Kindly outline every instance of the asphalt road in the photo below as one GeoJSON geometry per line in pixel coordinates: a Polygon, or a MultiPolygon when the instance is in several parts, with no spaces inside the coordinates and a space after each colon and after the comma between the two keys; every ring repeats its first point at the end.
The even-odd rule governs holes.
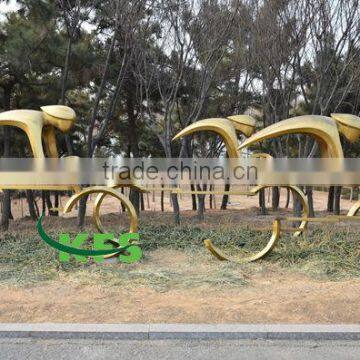
{"type": "Polygon", "coordinates": [[[149,360],[156,359],[177,359],[181,360],[192,359],[220,360],[241,359],[266,359],[270,360],[293,359],[303,359],[307,358],[313,360],[334,359],[360,359],[360,341],[304,341],[226,340],[205,341],[195,340],[190,341],[174,340],[89,340],[59,340],[23,339],[10,339],[0,338],[0,359],[28,360],[35,359],[57,360],[64,359],[88,360],[97,359],[103,359],[110,360],[115,359],[130,360],[143,359],[149,360]]]}

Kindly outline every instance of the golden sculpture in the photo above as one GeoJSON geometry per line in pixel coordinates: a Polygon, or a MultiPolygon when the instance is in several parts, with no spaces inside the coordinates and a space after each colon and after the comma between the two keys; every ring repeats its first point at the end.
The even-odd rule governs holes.
{"type": "Polygon", "coordinates": [[[321,151],[323,157],[328,157],[343,158],[343,153],[338,128],[336,122],[332,119],[327,117],[314,115],[305,115],[288,119],[278,122],[263,129],[244,141],[237,149],[240,150],[261,141],[289,134],[303,134],[310,135],[316,139],[320,145],[321,151]]]}
{"type": "Polygon", "coordinates": [[[241,260],[234,258],[223,253],[221,250],[214,246],[212,242],[208,239],[204,241],[205,247],[216,257],[220,260],[224,261],[225,260],[233,262],[242,263],[255,261],[263,257],[273,249],[280,238],[281,230],[281,223],[279,219],[275,219],[273,223],[272,230],[272,234],[270,239],[266,246],[260,251],[252,256],[246,257],[241,260]]]}
{"type": "Polygon", "coordinates": [[[330,116],[337,122],[339,130],[339,133],[344,135],[350,143],[352,143],[358,140],[360,136],[360,118],[357,116],[350,114],[340,114],[334,113],[330,116]]]}
{"type": "MultiPolygon", "coordinates": [[[[320,144],[322,157],[337,158],[344,158],[344,156],[339,134],[342,134],[351,144],[360,138],[360,117],[350,114],[341,114],[335,113],[328,117],[312,115],[308,115],[296,117],[281,121],[265,128],[261,130],[246,140],[239,146],[238,150],[245,148],[263,140],[277,137],[282,135],[291,133],[312,135],[320,144]]],[[[350,216],[355,216],[360,208],[360,200],[352,206],[347,215],[350,216]]]]}
{"type": "Polygon", "coordinates": [[[190,125],[178,133],[172,140],[175,140],[194,133],[202,131],[211,131],[217,133],[221,137],[224,142],[229,158],[237,158],[240,156],[238,150],[238,142],[236,132],[237,131],[246,136],[249,136],[253,134],[256,128],[256,122],[251,116],[245,115],[238,115],[236,116],[231,116],[227,118],[212,118],[198,121],[190,125]]]}
{"type": "MultiPolygon", "coordinates": [[[[301,116],[281,121],[266,128],[254,134],[256,127],[256,121],[249,115],[237,115],[226,118],[216,118],[201,120],[185,128],[175,136],[173,140],[201,131],[213,131],[223,139],[229,158],[239,158],[242,149],[264,140],[287,134],[309,134],[319,142],[322,157],[343,158],[343,153],[339,134],[343,135],[352,143],[360,138],[360,117],[348,114],[332,114],[331,117],[308,115],[301,116]],[[237,131],[248,138],[242,143],[238,144],[237,131]]],[[[76,120],[76,113],[70,107],[56,105],[42,107],[41,111],[27,110],[16,110],[0,113],[0,125],[13,126],[19,128],[25,132],[29,140],[32,152],[35,158],[58,157],[58,152],[56,144],[55,129],[65,133],[72,128],[76,120]]],[[[91,194],[98,194],[93,211],[93,220],[99,232],[106,232],[100,220],[100,209],[105,196],[112,196],[119,200],[125,207],[130,217],[130,225],[129,232],[138,232],[138,221],[136,212],[131,202],[122,194],[115,189],[122,185],[117,185],[113,187],[95,186],[82,189],[75,184],[41,186],[29,184],[30,185],[8,185],[5,189],[57,190],[72,190],[76,193],[71,197],[65,206],[64,213],[70,212],[77,201],[84,196],[91,194]]],[[[276,218],[273,223],[271,238],[265,247],[258,253],[240,260],[226,254],[216,247],[209,239],[204,242],[207,249],[219,259],[240,262],[254,261],[261,258],[271,251],[279,239],[282,230],[281,221],[301,221],[300,227],[291,230],[297,236],[304,232],[308,222],[330,222],[339,221],[345,217],[314,219],[308,218],[308,204],[305,195],[297,186],[283,186],[298,195],[303,208],[304,216],[300,218],[276,218]]],[[[204,194],[233,194],[253,196],[268,186],[257,186],[247,191],[187,191],[171,188],[172,192],[181,193],[204,194]]],[[[355,216],[360,208],[360,200],[349,211],[346,218],[355,216]]],[[[141,191],[147,191],[133,182],[130,186],[136,187],[141,191]]],[[[266,154],[258,154],[255,156],[270,156],[266,154]]]]}
{"type": "Polygon", "coordinates": [[[55,128],[59,129],[61,132],[66,133],[73,127],[76,117],[74,110],[68,107],[59,105],[41,107],[42,111],[28,110],[13,110],[0,113],[0,125],[6,125],[19,128],[25,132],[29,140],[32,151],[35,158],[44,158],[45,155],[42,144],[43,139],[49,157],[57,158],[58,154],[55,137],[55,128]]]}
{"type": "MultiPolygon", "coordinates": [[[[13,110],[0,113],[0,126],[11,126],[19,128],[24,131],[28,138],[30,143],[31,149],[35,158],[43,158],[47,157],[54,158],[59,158],[56,142],[55,129],[59,130],[63,133],[67,133],[74,125],[76,118],[75,111],[69,107],[58,105],[40,107],[42,111],[28,110],[13,110]],[[44,142],[44,150],[42,142],[44,142]]],[[[103,198],[107,195],[115,197],[124,205],[130,216],[130,228],[129,232],[137,232],[138,225],[136,212],[131,202],[119,192],[113,188],[97,186],[87,188],[82,191],[80,186],[71,184],[67,185],[50,185],[42,186],[31,184],[26,185],[14,185],[6,186],[3,190],[7,189],[46,190],[54,190],[58,191],[71,190],[75,192],[66,205],[65,204],[64,213],[69,212],[80,198],[94,193],[98,193],[93,212],[93,217],[95,225],[100,232],[105,232],[100,219],[100,208],[103,198]]]]}
{"type": "MultiPolygon", "coordinates": [[[[76,118],[74,110],[68,107],[59,105],[43,106],[42,111],[28,110],[13,110],[0,113],[0,126],[11,126],[19,128],[24,131],[29,140],[31,149],[35,158],[46,158],[44,157],[58,158],[58,152],[56,144],[55,127],[64,133],[68,132],[74,125],[76,118]],[[45,152],[42,143],[43,141],[45,146],[45,152]]],[[[32,184],[27,185],[15,185],[7,186],[6,189],[48,190],[70,190],[77,191],[81,188],[75,185],[59,186],[60,185],[39,186],[32,184]]]]}
{"type": "MultiPolygon", "coordinates": [[[[208,119],[199,121],[189,126],[176,135],[174,139],[201,131],[212,131],[217,133],[223,140],[229,157],[239,157],[241,150],[258,142],[268,139],[290,134],[302,134],[311,135],[319,144],[322,157],[339,158],[343,158],[344,156],[339,134],[343,135],[351,142],[358,140],[360,136],[360,118],[354,115],[348,114],[331,114],[331,117],[320,116],[316,115],[308,115],[300,116],[284,120],[269,126],[253,134],[255,127],[255,121],[248,117],[241,116],[231,117],[224,119],[208,119]],[[237,139],[235,129],[250,137],[236,147],[237,139]],[[236,125],[233,123],[236,118],[236,125]]],[[[286,186],[298,195],[302,205],[305,217],[295,219],[302,222],[294,235],[298,236],[305,230],[308,222],[312,220],[308,217],[309,211],[307,200],[303,192],[297,186],[286,186]]],[[[252,256],[244,259],[239,262],[254,261],[266,255],[273,247],[280,236],[280,219],[274,221],[272,237],[269,242],[263,250],[252,256]]],[[[239,261],[230,256],[226,255],[212,244],[211,240],[206,240],[205,245],[216,257],[222,260],[239,261]]],[[[238,194],[254,195],[267,186],[258,186],[247,192],[234,192],[238,194]]],[[[360,201],[358,201],[349,211],[347,216],[354,216],[360,209],[360,201]]],[[[208,191],[201,193],[212,194],[213,192],[208,191]]],[[[260,155],[267,156],[265,153],[260,155]]]]}
{"type": "MultiPolygon", "coordinates": [[[[63,214],[69,213],[73,208],[75,204],[79,201],[81,197],[90,195],[91,194],[99,194],[96,198],[94,207],[93,212],[93,221],[98,231],[102,233],[108,233],[103,227],[100,218],[100,209],[102,200],[106,196],[111,196],[119,200],[121,204],[123,204],[128,213],[130,218],[129,233],[138,233],[138,219],[136,211],[133,205],[128,198],[118,191],[116,189],[102,186],[95,186],[93,187],[89,187],[79,192],[74,194],[68,201],[65,206],[63,210],[63,214]]],[[[111,255],[107,257],[111,257],[111,255]]]]}

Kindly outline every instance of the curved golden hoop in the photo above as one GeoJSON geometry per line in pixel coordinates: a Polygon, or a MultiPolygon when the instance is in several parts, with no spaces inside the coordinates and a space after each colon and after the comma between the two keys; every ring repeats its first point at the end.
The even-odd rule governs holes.
{"type": "MultiPolygon", "coordinates": [[[[98,231],[102,233],[107,233],[102,224],[100,218],[100,210],[102,203],[104,199],[107,195],[112,195],[108,192],[101,192],[96,198],[94,203],[93,216],[93,220],[98,231]]],[[[136,211],[130,200],[121,193],[117,192],[121,196],[122,200],[118,198],[123,204],[129,213],[131,220],[129,233],[133,233],[138,231],[137,216],[136,211]],[[136,219],[136,223],[134,225],[132,219],[136,219]]],[[[114,190],[122,186],[115,186],[112,189],[114,190]]],[[[142,189],[134,185],[135,188],[142,189]]]]}
{"type": "Polygon", "coordinates": [[[349,210],[347,216],[352,217],[350,216],[355,216],[360,209],[360,201],[357,201],[349,210]]]}
{"type": "MultiPolygon", "coordinates": [[[[304,193],[299,187],[290,185],[286,186],[282,186],[283,187],[294,192],[298,195],[302,205],[304,213],[303,217],[307,218],[309,214],[309,207],[307,199],[304,193]]],[[[308,220],[303,220],[300,224],[298,228],[298,231],[295,232],[293,236],[296,237],[300,236],[307,227],[308,220]]],[[[256,153],[251,155],[251,157],[267,158],[271,158],[272,156],[266,153],[256,153]]],[[[250,192],[254,192],[254,194],[258,193],[260,190],[273,186],[258,186],[251,189],[250,188],[250,192]]]]}
{"type": "Polygon", "coordinates": [[[255,261],[263,257],[267,254],[273,249],[280,237],[281,230],[280,219],[275,219],[273,223],[272,230],[272,234],[270,239],[266,246],[259,252],[253,255],[240,260],[230,257],[223,253],[221,250],[214,246],[212,242],[208,239],[204,241],[205,247],[216,257],[220,260],[224,261],[225,260],[238,263],[243,263],[255,261]]]}
{"type": "Polygon", "coordinates": [[[112,196],[119,200],[125,207],[129,214],[130,218],[130,227],[129,232],[133,233],[138,231],[138,220],[135,208],[132,204],[129,199],[119,192],[117,190],[106,187],[100,186],[93,186],[85,189],[75,194],[69,199],[64,208],[63,212],[66,213],[70,212],[75,204],[81,197],[95,193],[100,194],[96,197],[93,215],[93,220],[97,229],[102,233],[106,233],[102,225],[99,214],[100,209],[102,200],[99,202],[100,197],[104,197],[108,195],[112,196]]]}
{"type": "MultiPolygon", "coordinates": [[[[221,260],[226,260],[239,263],[249,262],[257,260],[261,258],[271,251],[280,237],[281,229],[280,223],[280,219],[275,219],[272,230],[272,235],[268,243],[262,250],[255,254],[249,257],[239,260],[227,255],[218,248],[214,246],[212,242],[208,239],[204,241],[205,247],[216,257],[221,260]]],[[[309,210],[307,200],[304,194],[298,187],[289,185],[287,186],[281,186],[290,190],[294,192],[299,196],[302,206],[303,206],[304,218],[308,218],[309,210]]],[[[302,220],[299,226],[295,231],[294,236],[300,236],[306,228],[308,221],[306,220],[302,220]]],[[[261,190],[272,186],[261,185],[263,186],[257,186],[249,190],[252,196],[257,194],[261,190]]]]}
{"type": "MultiPolygon", "coordinates": [[[[282,187],[288,189],[297,194],[301,203],[303,210],[303,218],[308,218],[309,216],[309,208],[307,199],[305,195],[301,189],[296,186],[290,185],[283,185],[279,187],[282,187]]],[[[293,236],[296,237],[300,236],[304,231],[307,227],[308,221],[306,220],[302,220],[296,231],[294,232],[293,236]]],[[[262,185],[260,185],[250,189],[250,192],[256,195],[259,191],[272,186],[262,185]]]]}

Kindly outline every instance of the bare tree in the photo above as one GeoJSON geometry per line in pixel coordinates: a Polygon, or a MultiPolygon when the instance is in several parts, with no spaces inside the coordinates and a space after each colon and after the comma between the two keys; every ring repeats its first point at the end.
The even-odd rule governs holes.
{"type": "MultiPolygon", "coordinates": [[[[359,24],[360,14],[359,2],[357,0],[345,1],[328,0],[311,2],[311,10],[314,15],[314,21],[311,23],[309,41],[306,46],[306,57],[303,61],[307,66],[299,66],[302,94],[308,111],[313,114],[328,115],[341,109],[350,93],[356,90],[360,75],[358,47],[360,38],[359,24]]],[[[337,187],[329,192],[329,204],[328,208],[338,215],[340,211],[340,203],[341,189],[337,187]]],[[[318,152],[318,144],[307,137],[304,146],[303,156],[313,157],[318,152]]],[[[312,189],[308,186],[307,191],[311,212],[313,213],[312,189]]]]}
{"type": "MultiPolygon", "coordinates": [[[[154,45],[142,48],[143,42],[139,42],[143,60],[140,64],[138,75],[143,84],[144,93],[143,112],[147,115],[149,126],[156,129],[166,157],[181,156],[190,156],[188,139],[183,139],[180,153],[174,154],[171,144],[171,140],[177,129],[182,128],[199,118],[207,98],[211,82],[218,66],[227,48],[228,31],[232,23],[237,7],[233,8],[225,1],[202,2],[173,0],[169,1],[158,0],[154,2],[154,16],[151,22],[158,25],[159,30],[154,45]],[[181,90],[189,84],[193,84],[193,93],[184,95],[181,90]],[[152,100],[158,98],[157,103],[152,100]]],[[[175,222],[179,223],[179,206],[176,194],[172,194],[172,200],[175,222]]]]}
{"type": "MultiPolygon", "coordinates": [[[[110,36],[105,40],[105,44],[108,44],[105,61],[102,70],[94,101],[94,105],[87,133],[87,153],[88,157],[92,157],[96,149],[107,130],[110,121],[113,117],[119,99],[119,95],[123,85],[127,66],[132,54],[133,45],[132,43],[134,33],[143,17],[147,2],[146,0],[137,0],[130,2],[122,0],[111,0],[103,3],[101,8],[104,13],[106,20],[109,24],[110,36]],[[117,68],[117,74],[114,85],[109,81],[110,69],[114,55],[119,56],[119,60],[116,60],[117,68]]],[[[79,208],[78,225],[82,227],[86,210],[86,197],[81,200],[79,208]]]]}

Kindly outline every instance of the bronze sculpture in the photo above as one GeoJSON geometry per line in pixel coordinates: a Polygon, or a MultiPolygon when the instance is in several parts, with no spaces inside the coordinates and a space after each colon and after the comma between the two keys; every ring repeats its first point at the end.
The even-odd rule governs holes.
{"type": "MultiPolygon", "coordinates": [[[[42,106],[41,111],[29,110],[13,110],[0,113],[0,126],[13,126],[19,128],[24,131],[28,138],[30,143],[31,149],[35,158],[46,158],[44,157],[58,158],[58,153],[55,134],[55,129],[59,130],[63,133],[67,133],[73,126],[76,120],[76,115],[74,110],[69,107],[60,105],[42,106]],[[43,147],[42,142],[44,141],[45,149],[43,147]]],[[[138,224],[136,212],[131,202],[124,195],[112,188],[104,186],[97,186],[84,189],[77,185],[72,184],[66,185],[50,185],[42,186],[31,184],[26,185],[14,185],[6,186],[7,189],[45,190],[57,190],[55,191],[69,190],[74,191],[74,194],[65,206],[64,213],[70,212],[74,205],[81,197],[94,193],[98,194],[93,212],[93,217],[95,225],[100,232],[106,232],[101,223],[99,211],[102,199],[107,195],[114,197],[120,201],[128,211],[130,218],[130,227],[129,232],[137,232],[138,224]]]]}
{"type": "MultiPolygon", "coordinates": [[[[360,118],[354,115],[346,114],[332,114],[331,117],[308,115],[287,119],[274,124],[255,133],[256,125],[255,120],[249,115],[237,115],[226,118],[217,118],[201,120],[185,128],[175,136],[173,140],[201,131],[211,131],[216,133],[223,139],[229,158],[239,158],[241,150],[260,141],[280,136],[286,134],[305,134],[313,136],[319,143],[322,157],[343,158],[343,153],[339,134],[344,135],[351,143],[360,138],[360,118]],[[247,139],[239,145],[236,132],[243,134],[247,139]]],[[[23,130],[29,139],[32,152],[35,158],[53,157],[58,158],[58,152],[56,144],[55,129],[65,133],[72,128],[76,120],[76,115],[73,109],[65,106],[54,105],[41,107],[42,111],[26,110],[16,110],[0,113],[0,125],[14,126],[23,130]]],[[[113,187],[95,186],[83,189],[75,184],[39,186],[30,184],[25,186],[15,184],[6,187],[6,189],[57,190],[71,190],[75,192],[64,207],[64,213],[68,213],[80,198],[94,193],[98,194],[93,211],[93,220],[99,232],[106,232],[100,221],[100,210],[104,197],[108,195],[116,198],[124,205],[130,217],[130,232],[138,232],[138,221],[136,212],[131,202],[122,194],[116,190],[119,185],[113,187]]],[[[276,218],[273,224],[271,237],[268,243],[260,252],[240,260],[235,259],[231,256],[225,254],[209,240],[205,240],[205,245],[218,259],[242,262],[260,259],[273,249],[281,234],[281,218],[276,218]]],[[[302,204],[304,214],[303,218],[286,218],[282,220],[301,220],[300,226],[294,230],[294,235],[298,236],[304,232],[308,221],[324,222],[344,219],[342,217],[319,219],[315,220],[308,218],[308,207],[307,200],[304,194],[297,186],[284,186],[297,194],[302,204]]],[[[233,191],[228,193],[253,196],[268,186],[256,186],[248,191],[233,191]]],[[[213,191],[187,191],[180,189],[171,189],[171,191],[179,193],[207,194],[226,193],[213,191]]],[[[347,219],[357,214],[360,208],[360,200],[348,212],[347,219]]],[[[129,186],[136,186],[141,191],[147,191],[133,183],[129,186]]]]}
{"type": "MultiPolygon", "coordinates": [[[[319,142],[322,157],[343,158],[344,156],[339,134],[343,135],[351,142],[358,140],[360,136],[360,118],[354,115],[348,114],[332,114],[331,117],[312,115],[308,115],[300,116],[284,120],[269,126],[253,134],[249,131],[242,134],[250,136],[235,149],[236,138],[235,127],[231,128],[231,124],[228,119],[209,119],[199,121],[182,130],[174,139],[191,134],[197,131],[215,131],[223,140],[228,153],[230,157],[239,157],[241,150],[258,142],[268,139],[290,134],[303,134],[310,135],[319,142]]],[[[301,221],[300,227],[295,231],[294,235],[298,236],[303,233],[306,228],[308,222],[314,221],[308,217],[308,205],[307,200],[303,192],[297,186],[288,186],[293,192],[297,193],[302,204],[305,216],[298,218],[285,218],[282,220],[288,220],[301,221]]],[[[275,219],[273,226],[272,235],[270,240],[263,250],[240,261],[241,262],[254,261],[264,256],[273,248],[280,237],[281,229],[280,219],[275,219]]],[[[205,245],[213,255],[222,260],[239,261],[230,256],[226,255],[219,249],[214,246],[210,239],[205,240],[205,245]]],[[[360,208],[360,199],[348,212],[348,217],[356,215],[360,208]]],[[[242,191],[237,194],[253,195],[266,186],[252,188],[248,193],[242,191]]],[[[249,128],[249,119],[239,117],[238,122],[245,120],[243,125],[247,126],[247,131],[249,128]]],[[[336,217],[337,221],[344,217],[336,217]]],[[[236,129],[242,131],[241,126],[236,129]]]]}

